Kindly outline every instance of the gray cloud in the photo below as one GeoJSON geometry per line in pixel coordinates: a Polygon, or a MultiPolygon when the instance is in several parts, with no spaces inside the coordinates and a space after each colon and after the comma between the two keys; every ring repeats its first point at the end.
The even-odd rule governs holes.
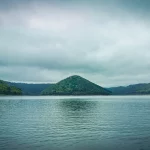
{"type": "MultiPolygon", "coordinates": [[[[150,46],[149,42],[150,36],[150,20],[146,17],[140,17],[145,14],[145,10],[142,8],[147,8],[146,4],[150,2],[146,1],[138,1],[135,3],[132,1],[111,1],[106,5],[106,1],[94,1],[90,6],[90,1],[85,3],[85,1],[81,2],[71,2],[65,1],[52,3],[52,1],[45,1],[41,3],[40,1],[12,1],[6,1],[0,6],[4,8],[0,10],[0,75],[1,79],[5,80],[29,82],[56,82],[67,76],[74,74],[79,74],[101,85],[106,86],[126,85],[132,83],[149,82],[150,68],[150,46]],[[130,7],[127,5],[130,3],[130,7]]],[[[146,13],[150,13],[148,9],[146,13]]]]}

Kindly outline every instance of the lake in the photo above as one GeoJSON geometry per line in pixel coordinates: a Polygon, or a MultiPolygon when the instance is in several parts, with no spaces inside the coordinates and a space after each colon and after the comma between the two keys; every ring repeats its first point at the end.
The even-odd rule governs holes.
{"type": "Polygon", "coordinates": [[[150,150],[150,96],[82,96],[80,97],[64,96],[5,96],[0,96],[0,149],[3,150],[77,150],[126,150],[150,150]]]}

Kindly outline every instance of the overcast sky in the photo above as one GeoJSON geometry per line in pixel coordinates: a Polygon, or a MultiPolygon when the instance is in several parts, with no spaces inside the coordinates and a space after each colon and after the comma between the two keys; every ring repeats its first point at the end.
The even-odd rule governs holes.
{"type": "Polygon", "coordinates": [[[22,82],[44,82],[53,83],[74,74],[82,76],[104,87],[142,83],[150,83],[150,0],[0,0],[0,79],[9,81],[22,82]]]}

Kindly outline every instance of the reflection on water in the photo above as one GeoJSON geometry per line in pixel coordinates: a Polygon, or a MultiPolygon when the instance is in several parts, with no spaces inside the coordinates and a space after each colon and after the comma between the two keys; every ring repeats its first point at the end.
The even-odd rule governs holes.
{"type": "Polygon", "coordinates": [[[72,150],[76,149],[81,150],[92,150],[90,149],[99,150],[117,150],[115,149],[124,150],[150,150],[150,97],[132,97],[134,96],[123,98],[125,97],[114,97],[108,96],[106,97],[96,97],[77,98],[79,97],[70,98],[58,97],[60,98],[48,97],[4,97],[6,98],[0,97],[0,149],[13,150],[30,150],[34,149],[41,150],[72,150]]]}
{"type": "Polygon", "coordinates": [[[68,100],[63,100],[59,101],[59,109],[61,113],[61,117],[59,117],[63,119],[62,123],[65,127],[66,128],[71,128],[71,130],[79,134],[80,136],[81,130],[87,132],[85,131],[89,129],[89,126],[92,120],[94,120],[93,115],[94,111],[96,111],[97,103],[96,101],[91,101],[87,99],[66,99],[68,100]]]}
{"type": "Polygon", "coordinates": [[[71,112],[69,111],[73,111],[76,112],[74,111],[79,112],[79,111],[86,112],[91,111],[95,106],[96,108],[96,103],[97,103],[96,101],[92,101],[77,99],[72,99],[74,100],[70,99],[66,99],[68,100],[64,100],[60,101],[60,105],[62,108],[62,110],[64,110],[68,112],[68,111],[71,112]]]}

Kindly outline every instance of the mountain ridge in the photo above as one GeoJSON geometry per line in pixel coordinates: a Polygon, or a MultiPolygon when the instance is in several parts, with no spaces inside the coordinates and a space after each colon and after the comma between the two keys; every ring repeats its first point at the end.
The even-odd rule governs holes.
{"type": "Polygon", "coordinates": [[[141,83],[137,84],[133,84],[126,86],[122,86],[107,88],[108,90],[112,91],[112,94],[115,95],[146,95],[150,94],[150,83],[141,83]]]}
{"type": "Polygon", "coordinates": [[[21,89],[22,90],[22,94],[25,95],[40,95],[41,91],[42,91],[49,86],[53,84],[45,83],[40,83],[36,84],[32,83],[22,83],[8,82],[7,80],[7,84],[11,86],[14,86],[21,89]]]}
{"type": "MultiPolygon", "coordinates": [[[[126,86],[119,86],[107,88],[103,88],[106,89],[112,92],[112,95],[149,95],[150,93],[150,83],[139,83],[137,84],[133,84],[126,86]]],[[[2,85],[2,82],[6,84],[11,87],[15,87],[14,89],[14,91],[16,87],[17,88],[16,91],[17,89],[21,90],[22,95],[41,95],[41,92],[45,90],[45,89],[49,87],[50,88],[51,88],[56,84],[52,83],[54,84],[48,83],[37,83],[39,84],[33,83],[19,83],[6,81],[0,80],[0,81],[2,85]]],[[[78,75],[74,75],[74,77],[79,77],[78,75]]],[[[8,92],[4,91],[6,92],[4,93],[10,93],[8,92]]],[[[3,95],[2,93],[1,91],[1,95],[3,95]]],[[[93,83],[93,84],[97,85],[94,83],[93,83]]]]}

